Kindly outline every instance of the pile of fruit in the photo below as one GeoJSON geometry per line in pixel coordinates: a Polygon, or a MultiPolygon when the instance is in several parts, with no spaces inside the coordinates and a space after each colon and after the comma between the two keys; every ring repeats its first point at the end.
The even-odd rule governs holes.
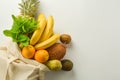
{"type": "Polygon", "coordinates": [[[64,59],[64,57],[66,53],[67,44],[70,44],[71,40],[71,36],[68,34],[66,34],[54,33],[54,20],[53,16],[48,16],[48,19],[46,19],[45,15],[42,13],[38,14],[40,15],[36,15],[37,17],[36,19],[35,15],[36,13],[39,5],[39,1],[37,0],[22,0],[22,3],[19,4],[21,12],[21,14],[17,16],[12,15],[13,23],[12,28],[9,30],[4,30],[4,34],[7,36],[12,38],[13,42],[16,42],[20,48],[21,50],[21,55],[26,58],[31,59],[33,59],[37,61],[46,65],[50,70],[57,71],[62,69],[63,70],[68,71],[72,70],[73,66],[72,60],[64,59]]]}

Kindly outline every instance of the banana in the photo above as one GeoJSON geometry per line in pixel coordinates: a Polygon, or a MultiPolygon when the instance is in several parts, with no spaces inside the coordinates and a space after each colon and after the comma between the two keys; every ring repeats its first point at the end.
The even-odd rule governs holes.
{"type": "Polygon", "coordinates": [[[55,34],[53,35],[48,39],[44,41],[39,43],[34,46],[36,50],[43,49],[45,49],[51,46],[57,42],[60,38],[60,34],[55,34]]]}
{"type": "Polygon", "coordinates": [[[50,37],[53,32],[54,21],[53,16],[49,16],[47,22],[47,24],[43,33],[41,37],[38,42],[41,42],[46,40],[50,37]]]}
{"type": "Polygon", "coordinates": [[[35,45],[39,40],[43,32],[46,25],[46,21],[47,22],[45,17],[44,14],[40,13],[42,14],[39,14],[37,21],[38,21],[38,27],[34,32],[30,40],[30,44],[33,45],[35,45]]]}

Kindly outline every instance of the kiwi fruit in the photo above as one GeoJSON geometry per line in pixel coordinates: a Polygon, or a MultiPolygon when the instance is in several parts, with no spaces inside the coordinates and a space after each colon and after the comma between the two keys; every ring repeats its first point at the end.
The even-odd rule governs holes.
{"type": "Polygon", "coordinates": [[[71,71],[73,67],[73,62],[71,60],[65,59],[63,60],[61,60],[62,66],[62,70],[67,71],[71,71]]]}
{"type": "Polygon", "coordinates": [[[68,34],[61,34],[60,39],[61,42],[65,44],[69,44],[71,41],[71,36],[68,34]]]}

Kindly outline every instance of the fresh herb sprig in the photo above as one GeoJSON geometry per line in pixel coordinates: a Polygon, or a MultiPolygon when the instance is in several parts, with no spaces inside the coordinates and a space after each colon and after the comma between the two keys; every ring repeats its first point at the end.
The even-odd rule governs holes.
{"type": "Polygon", "coordinates": [[[37,22],[34,18],[26,17],[22,16],[16,17],[13,15],[12,14],[13,23],[12,28],[9,30],[5,30],[3,31],[4,35],[12,38],[13,42],[16,42],[22,44],[24,46],[30,45],[29,44],[30,38],[27,36],[30,34],[37,28],[37,22]]]}

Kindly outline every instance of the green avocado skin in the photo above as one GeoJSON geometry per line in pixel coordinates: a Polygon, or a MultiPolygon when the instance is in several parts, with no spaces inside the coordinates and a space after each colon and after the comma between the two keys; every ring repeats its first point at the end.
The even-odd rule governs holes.
{"type": "Polygon", "coordinates": [[[61,61],[62,65],[62,70],[67,71],[71,71],[73,67],[73,62],[71,60],[65,59],[61,61]]]}

